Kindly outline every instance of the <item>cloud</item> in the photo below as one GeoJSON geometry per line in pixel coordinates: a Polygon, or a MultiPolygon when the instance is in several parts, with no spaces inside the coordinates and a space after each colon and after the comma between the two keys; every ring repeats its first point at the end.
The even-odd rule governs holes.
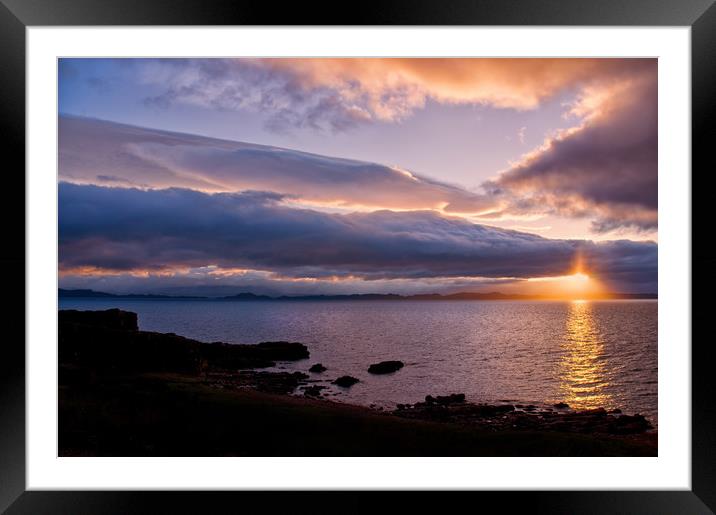
{"type": "Polygon", "coordinates": [[[266,114],[268,129],[279,131],[308,127],[320,130],[343,131],[364,123],[401,121],[425,105],[428,100],[453,104],[489,105],[497,108],[532,109],[545,99],[567,89],[609,82],[630,76],[650,62],[643,59],[587,59],[393,58],[335,58],[245,59],[163,59],[138,61],[142,82],[161,88],[161,92],[145,100],[146,104],[166,107],[177,103],[230,111],[249,110],[266,114]]]}
{"type": "Polygon", "coordinates": [[[358,278],[368,280],[474,277],[491,278],[556,276],[571,272],[578,254],[606,282],[614,281],[619,290],[656,283],[656,245],[651,243],[619,242],[596,243],[572,240],[551,240],[534,235],[474,224],[459,218],[445,217],[429,211],[334,214],[287,207],[279,194],[259,192],[209,194],[185,189],[148,190],[76,185],[62,182],[59,187],[59,260],[61,270],[161,271],[174,269],[213,266],[223,269],[243,269],[267,271],[284,278],[358,278]]]}
{"type": "Polygon", "coordinates": [[[83,184],[118,185],[152,188],[182,187],[212,192],[232,192],[246,190],[274,191],[298,200],[341,206],[402,209],[443,209],[447,211],[476,213],[493,209],[494,203],[487,197],[467,190],[413,174],[408,171],[375,163],[329,157],[276,147],[257,145],[142,128],[86,118],[61,116],[59,120],[59,174],[61,180],[83,184]]]}
{"type": "Polygon", "coordinates": [[[570,112],[582,119],[578,126],[565,130],[546,140],[543,146],[526,155],[487,186],[493,193],[510,199],[510,206],[503,212],[512,214],[542,212],[574,217],[591,217],[594,230],[602,232],[623,228],[651,231],[657,228],[658,143],[656,62],[649,68],[642,69],[640,74],[615,83],[585,88],[570,112]]]}
{"type": "Polygon", "coordinates": [[[525,143],[525,133],[527,128],[526,126],[522,126],[518,131],[517,133],[518,139],[522,145],[523,144],[525,143]]]}
{"type": "Polygon", "coordinates": [[[71,289],[90,289],[114,293],[148,293],[176,295],[226,296],[248,291],[255,293],[275,296],[284,295],[382,293],[412,294],[421,293],[452,293],[462,291],[488,291],[517,289],[518,292],[528,284],[525,280],[477,278],[443,278],[364,280],[360,277],[326,278],[287,278],[271,272],[251,270],[237,272],[209,266],[187,269],[179,269],[168,272],[115,272],[76,270],[63,272],[60,276],[60,287],[71,289]]]}

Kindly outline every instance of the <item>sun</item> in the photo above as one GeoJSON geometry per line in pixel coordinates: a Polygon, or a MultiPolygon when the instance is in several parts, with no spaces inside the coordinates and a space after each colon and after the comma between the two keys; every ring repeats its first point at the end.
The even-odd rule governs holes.
{"type": "Polygon", "coordinates": [[[598,279],[581,270],[570,275],[561,277],[555,284],[555,293],[566,298],[574,300],[581,300],[597,298],[602,296],[604,292],[602,285],[598,279]]]}
{"type": "Polygon", "coordinates": [[[589,275],[586,274],[581,272],[577,272],[570,276],[569,276],[572,280],[583,283],[589,281],[590,279],[589,275]]]}
{"type": "Polygon", "coordinates": [[[527,281],[533,284],[532,292],[549,297],[572,300],[583,300],[597,298],[603,294],[603,288],[600,282],[594,277],[581,270],[568,275],[538,278],[532,278],[527,281]]]}

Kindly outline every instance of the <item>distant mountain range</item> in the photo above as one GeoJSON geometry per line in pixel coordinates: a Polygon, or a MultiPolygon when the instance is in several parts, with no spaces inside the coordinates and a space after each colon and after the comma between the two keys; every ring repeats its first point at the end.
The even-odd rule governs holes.
{"type": "MultiPolygon", "coordinates": [[[[59,288],[58,292],[59,298],[105,298],[128,299],[155,299],[178,300],[186,299],[201,300],[246,301],[330,301],[361,300],[372,301],[381,300],[390,301],[413,300],[438,301],[449,300],[547,300],[555,297],[535,295],[507,294],[496,292],[481,293],[465,292],[444,295],[440,294],[401,295],[395,294],[361,294],[327,295],[274,296],[262,295],[246,292],[228,296],[214,297],[184,295],[180,296],[153,294],[114,294],[96,291],[89,289],[65,289],[59,288]]],[[[600,296],[599,299],[625,300],[646,299],[655,299],[659,297],[654,293],[627,294],[623,293],[612,293],[600,296]]]]}
{"type": "Polygon", "coordinates": [[[58,288],[58,296],[61,298],[116,298],[139,299],[206,299],[209,297],[193,296],[179,296],[152,294],[113,294],[104,292],[100,292],[89,289],[66,289],[58,288]]]}

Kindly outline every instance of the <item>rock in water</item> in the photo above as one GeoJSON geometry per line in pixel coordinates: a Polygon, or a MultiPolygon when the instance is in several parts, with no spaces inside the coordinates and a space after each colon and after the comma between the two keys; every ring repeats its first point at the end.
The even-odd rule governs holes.
{"type": "Polygon", "coordinates": [[[379,363],[370,365],[368,372],[374,374],[383,374],[392,373],[404,367],[404,363],[400,361],[384,361],[379,363]]]}
{"type": "Polygon", "coordinates": [[[304,388],[304,395],[310,397],[320,397],[321,395],[321,390],[325,389],[327,387],[323,386],[314,385],[304,388]]]}
{"type": "Polygon", "coordinates": [[[306,346],[296,342],[264,342],[256,345],[230,344],[220,342],[206,343],[176,335],[138,330],[136,313],[113,309],[104,311],[89,311],[59,310],[58,315],[58,342],[60,363],[67,365],[73,364],[103,370],[108,369],[137,372],[155,371],[200,374],[208,370],[221,371],[271,367],[278,361],[293,361],[308,358],[310,354],[306,346]]]}
{"type": "Polygon", "coordinates": [[[278,361],[287,360],[294,361],[307,358],[311,355],[305,345],[297,342],[275,341],[271,342],[262,342],[256,345],[266,359],[276,360],[278,361]]]}
{"type": "Polygon", "coordinates": [[[350,387],[360,381],[356,378],[351,376],[342,376],[333,381],[333,384],[335,384],[342,387],[350,387]]]}
{"type": "Polygon", "coordinates": [[[316,373],[321,373],[327,370],[327,368],[320,363],[316,363],[309,368],[309,372],[316,373]]]}

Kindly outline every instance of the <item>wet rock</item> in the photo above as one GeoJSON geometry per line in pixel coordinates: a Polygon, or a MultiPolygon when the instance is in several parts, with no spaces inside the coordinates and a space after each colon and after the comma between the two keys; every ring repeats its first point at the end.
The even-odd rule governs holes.
{"type": "Polygon", "coordinates": [[[563,402],[559,402],[555,404],[554,403],[553,407],[559,409],[565,409],[569,408],[569,404],[563,402]]]}
{"type": "Polygon", "coordinates": [[[645,417],[639,414],[632,415],[634,416],[624,415],[616,417],[611,417],[609,432],[613,434],[636,434],[644,432],[652,428],[652,426],[645,417]]]}
{"type": "Polygon", "coordinates": [[[392,360],[390,361],[383,361],[379,363],[370,365],[367,372],[374,374],[385,374],[394,372],[404,367],[404,363],[401,361],[392,360]]]}
{"type": "Polygon", "coordinates": [[[327,370],[327,368],[320,363],[316,363],[309,368],[309,372],[316,373],[321,373],[327,370]]]}
{"type": "Polygon", "coordinates": [[[473,405],[475,414],[484,417],[493,417],[501,415],[510,412],[514,412],[514,406],[509,404],[505,405],[481,405],[473,405]]]}
{"type": "Polygon", "coordinates": [[[251,388],[268,393],[287,394],[293,393],[299,386],[304,384],[308,376],[300,372],[259,372],[251,370],[239,372],[212,372],[208,374],[206,380],[208,384],[214,387],[231,389],[236,388],[251,388]]]}
{"type": "Polygon", "coordinates": [[[120,310],[116,308],[102,311],[60,310],[58,314],[58,320],[60,324],[78,324],[86,326],[125,331],[138,331],[137,313],[120,310]]]}
{"type": "Polygon", "coordinates": [[[276,341],[269,342],[262,342],[256,345],[265,359],[280,361],[287,360],[292,361],[309,358],[310,354],[306,346],[298,342],[276,341]]]}
{"type": "Polygon", "coordinates": [[[313,385],[308,387],[304,388],[304,394],[305,396],[314,397],[320,397],[321,395],[321,390],[325,389],[327,387],[317,385],[313,385]]]}
{"type": "Polygon", "coordinates": [[[602,407],[601,407],[593,409],[585,410],[581,412],[578,413],[584,415],[602,416],[606,416],[607,414],[606,410],[602,407]]]}
{"type": "Polygon", "coordinates": [[[465,394],[452,394],[445,396],[440,396],[434,397],[428,394],[425,398],[425,402],[428,404],[434,404],[445,405],[465,402],[465,394]]]}
{"type": "Polygon", "coordinates": [[[610,410],[606,413],[611,414],[621,414],[622,412],[622,410],[617,408],[610,410]]]}
{"type": "Polygon", "coordinates": [[[591,434],[630,435],[640,435],[653,428],[647,419],[638,414],[633,416],[617,414],[608,416],[605,408],[577,411],[550,411],[531,405],[523,406],[523,410],[515,410],[515,406],[510,404],[497,405],[475,404],[463,401],[450,402],[451,398],[457,400],[454,393],[453,396],[436,397],[426,396],[425,402],[419,402],[413,405],[399,405],[393,414],[401,417],[441,422],[448,422],[468,425],[493,431],[506,430],[539,430],[591,434]],[[444,398],[443,402],[437,401],[444,398]]]}
{"type": "Polygon", "coordinates": [[[333,381],[333,384],[343,387],[347,388],[359,382],[359,379],[351,376],[345,375],[347,376],[342,376],[333,381]]]}
{"type": "Polygon", "coordinates": [[[309,353],[305,345],[295,342],[265,342],[255,345],[242,345],[219,342],[205,343],[171,333],[162,333],[138,330],[136,313],[115,309],[104,311],[88,311],[60,310],[58,314],[59,363],[90,367],[97,370],[123,372],[144,372],[149,371],[200,374],[205,374],[209,371],[235,371],[244,369],[273,367],[276,361],[290,361],[307,358],[309,353]]]}

